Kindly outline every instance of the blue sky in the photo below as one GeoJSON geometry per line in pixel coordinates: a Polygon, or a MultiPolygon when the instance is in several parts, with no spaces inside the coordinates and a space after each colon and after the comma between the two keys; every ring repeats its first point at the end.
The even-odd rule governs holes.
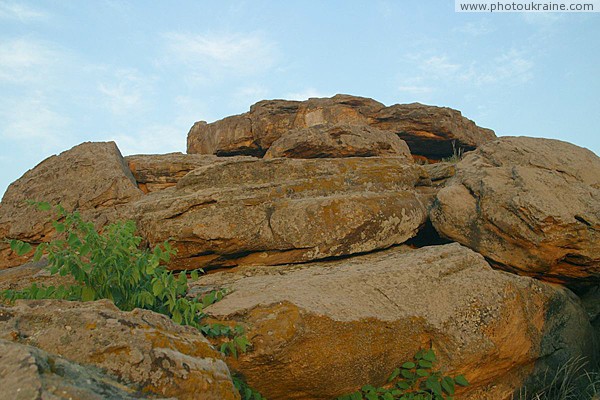
{"type": "Polygon", "coordinates": [[[186,134],[196,120],[211,121],[247,111],[255,101],[272,98],[303,99],[344,93],[371,97],[386,104],[418,102],[455,108],[482,126],[492,128],[499,135],[522,135],[554,138],[569,141],[600,154],[600,13],[506,13],[500,14],[454,13],[454,1],[391,0],[353,1],[118,1],[114,0],[17,2],[0,0],[0,194],[9,184],[45,158],[85,141],[115,140],[123,154],[185,152],[186,134]]]}

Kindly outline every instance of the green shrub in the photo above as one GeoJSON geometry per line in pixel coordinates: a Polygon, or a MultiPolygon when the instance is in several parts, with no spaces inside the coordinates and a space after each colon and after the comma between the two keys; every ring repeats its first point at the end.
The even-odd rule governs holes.
{"type": "Polygon", "coordinates": [[[363,386],[360,391],[339,397],[338,400],[445,400],[452,400],[456,386],[468,386],[468,382],[462,374],[455,377],[444,376],[440,371],[432,371],[437,360],[434,351],[430,350],[419,350],[414,356],[412,361],[406,362],[394,370],[388,379],[388,384],[383,387],[376,388],[370,385],[363,386]]]}
{"type": "MultiPolygon", "coordinates": [[[[105,227],[102,233],[98,232],[92,223],[84,221],[78,212],[69,213],[60,205],[53,207],[47,202],[31,202],[41,211],[55,211],[56,219],[51,223],[60,237],[47,243],[38,244],[33,257],[36,262],[46,255],[50,274],[69,275],[75,280],[76,284],[53,286],[33,285],[21,290],[8,290],[0,292],[0,296],[9,301],[20,299],[60,299],[78,301],[91,301],[101,299],[111,299],[120,310],[128,311],[137,308],[148,309],[168,316],[176,323],[196,327],[206,336],[220,341],[219,350],[226,355],[237,357],[239,353],[246,352],[251,344],[247,339],[241,326],[230,327],[222,324],[203,324],[204,308],[222,299],[225,294],[221,291],[213,291],[198,299],[191,299],[186,296],[188,289],[188,276],[183,272],[177,275],[163,267],[176,252],[167,241],[151,249],[142,247],[142,238],[136,235],[136,224],[132,221],[116,222],[105,227]]],[[[233,382],[244,400],[266,400],[260,394],[249,387],[239,376],[233,382]]],[[[17,240],[10,240],[10,248],[19,255],[29,254],[33,249],[29,243],[17,240]]],[[[199,269],[190,273],[191,280],[196,280],[203,270],[199,269]]]]}

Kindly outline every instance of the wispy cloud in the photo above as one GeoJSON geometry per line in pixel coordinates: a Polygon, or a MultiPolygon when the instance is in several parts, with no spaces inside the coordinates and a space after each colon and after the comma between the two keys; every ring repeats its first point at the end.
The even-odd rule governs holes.
{"type": "Polygon", "coordinates": [[[49,44],[26,38],[18,38],[0,41],[0,82],[17,83],[24,83],[40,81],[47,79],[46,71],[56,64],[61,58],[60,53],[52,48],[49,44]]]}
{"type": "Polygon", "coordinates": [[[32,22],[45,20],[49,18],[49,14],[42,10],[28,5],[21,2],[17,3],[17,2],[0,1],[0,19],[16,20],[22,22],[32,22]]]}
{"type": "Polygon", "coordinates": [[[150,92],[152,91],[153,79],[149,77],[144,76],[134,69],[118,69],[107,79],[101,80],[98,84],[98,89],[104,98],[106,107],[110,109],[112,113],[119,115],[128,115],[133,112],[141,112],[145,107],[145,100],[150,92]]]}
{"type": "Polygon", "coordinates": [[[71,122],[70,118],[53,108],[48,99],[39,92],[25,99],[6,101],[2,101],[0,109],[0,117],[3,123],[0,129],[0,136],[11,141],[16,141],[32,143],[39,149],[54,150],[63,146],[65,142],[69,140],[68,133],[71,122]]]}
{"type": "Polygon", "coordinates": [[[185,152],[185,147],[186,139],[189,127],[185,130],[183,127],[171,125],[152,125],[144,127],[138,131],[130,134],[121,134],[109,135],[107,140],[114,140],[117,144],[123,155],[140,154],[162,154],[172,152],[185,152]]]}
{"type": "Polygon", "coordinates": [[[432,93],[435,89],[429,86],[417,85],[400,85],[398,88],[399,91],[411,94],[418,95],[422,95],[432,93]]]}
{"type": "Polygon", "coordinates": [[[163,35],[166,45],[166,56],[165,60],[166,64],[178,63],[184,65],[190,70],[191,76],[197,82],[207,82],[215,77],[236,76],[246,76],[264,72],[268,70],[274,65],[276,57],[275,44],[259,33],[242,34],[238,33],[216,34],[199,34],[191,33],[171,32],[163,35]]]}

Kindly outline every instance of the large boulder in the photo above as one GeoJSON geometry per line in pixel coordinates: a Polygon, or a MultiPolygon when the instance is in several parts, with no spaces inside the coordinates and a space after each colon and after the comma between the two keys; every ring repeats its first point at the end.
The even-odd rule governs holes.
{"type": "Polygon", "coordinates": [[[400,157],[412,161],[410,151],[405,142],[398,138],[396,134],[388,131],[384,131],[365,125],[345,125],[341,124],[333,125],[324,124],[293,130],[276,140],[265,154],[264,158],[286,157],[291,158],[324,158],[385,156],[392,157],[400,157]]]}
{"type": "Polygon", "coordinates": [[[239,395],[234,388],[228,368],[222,357],[195,328],[178,325],[165,316],[150,311],[137,309],[130,312],[124,312],[117,309],[112,302],[105,300],[84,303],[53,300],[18,300],[14,306],[0,306],[0,339],[8,340],[35,347],[79,364],[99,367],[137,390],[182,400],[199,398],[213,400],[239,399],[239,395]]]}
{"type": "Polygon", "coordinates": [[[197,122],[191,129],[188,135],[187,153],[213,154],[225,156],[232,155],[249,155],[262,157],[266,153],[273,143],[291,131],[324,124],[341,124],[357,126],[367,125],[394,133],[407,142],[412,154],[438,160],[452,155],[454,149],[471,150],[496,137],[493,131],[479,127],[472,121],[462,116],[460,112],[449,108],[424,105],[418,103],[408,104],[398,104],[387,107],[371,99],[347,95],[337,95],[331,98],[312,98],[306,101],[271,100],[258,102],[246,113],[230,117],[208,124],[203,121],[197,122]]]}
{"type": "Polygon", "coordinates": [[[39,400],[44,399],[63,400],[93,400],[110,399],[133,400],[143,398],[148,398],[134,389],[122,384],[116,379],[91,366],[83,366],[34,347],[0,339],[0,386],[2,390],[1,398],[9,400],[39,400]]]}
{"type": "Polygon", "coordinates": [[[139,188],[146,193],[161,190],[176,185],[181,178],[194,169],[203,166],[226,161],[229,159],[212,155],[198,154],[167,153],[169,154],[151,155],[134,155],[124,157],[133,176],[137,182],[139,188]]]}
{"type": "Polygon", "coordinates": [[[198,268],[206,266],[231,266],[247,264],[279,264],[301,262],[322,258],[347,255],[385,248],[401,243],[413,236],[426,219],[426,211],[413,188],[419,177],[419,168],[399,158],[277,159],[267,160],[254,158],[250,160],[236,160],[197,168],[181,179],[175,187],[148,194],[133,205],[135,217],[143,234],[153,245],[169,239],[178,252],[172,263],[172,268],[198,268]]]}
{"type": "Polygon", "coordinates": [[[136,182],[115,143],[111,142],[99,143],[86,142],[55,156],[49,157],[9,186],[0,205],[0,269],[18,265],[26,261],[28,257],[16,257],[2,239],[18,239],[34,244],[46,241],[54,234],[49,213],[40,211],[34,206],[28,204],[28,200],[49,202],[53,204],[61,204],[67,211],[80,210],[87,220],[91,220],[101,225],[124,216],[124,205],[143,196],[143,192],[137,188],[136,182]]]}
{"type": "Polygon", "coordinates": [[[449,375],[464,374],[472,385],[457,398],[472,400],[505,400],[530,377],[542,374],[547,367],[556,368],[572,357],[593,354],[592,337],[593,333],[586,314],[568,290],[529,278],[493,270],[480,255],[457,243],[414,250],[403,247],[331,262],[277,267],[250,267],[203,276],[193,287],[192,292],[225,287],[231,291],[224,299],[204,310],[214,319],[226,322],[235,321],[245,326],[254,349],[229,365],[244,375],[249,384],[271,400],[286,399],[304,400],[329,399],[354,391],[366,384],[383,385],[390,373],[420,349],[432,346],[440,361],[439,367],[449,375]]]}
{"type": "Polygon", "coordinates": [[[438,194],[430,217],[439,234],[465,245],[482,254],[500,268],[550,281],[574,284],[597,283],[600,279],[600,158],[590,151],[571,144],[555,140],[521,137],[505,137],[488,144],[468,155],[456,166],[456,175],[438,194]]]}

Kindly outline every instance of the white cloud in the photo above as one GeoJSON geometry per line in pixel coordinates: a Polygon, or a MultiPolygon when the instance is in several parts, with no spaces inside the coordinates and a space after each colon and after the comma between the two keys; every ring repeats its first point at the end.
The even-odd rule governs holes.
{"type": "Polygon", "coordinates": [[[0,82],[17,83],[22,83],[37,82],[46,80],[48,76],[46,72],[62,58],[59,52],[53,48],[48,44],[25,38],[19,38],[0,41],[0,82]]]}
{"type": "Polygon", "coordinates": [[[331,97],[335,94],[326,93],[318,90],[314,88],[308,88],[301,91],[288,93],[284,95],[284,98],[288,100],[296,100],[301,101],[306,100],[310,98],[316,98],[331,97]]]}
{"type": "Polygon", "coordinates": [[[21,22],[31,22],[35,21],[46,20],[49,16],[49,14],[41,10],[22,3],[2,1],[0,1],[0,19],[17,20],[21,22]]]}
{"type": "Polygon", "coordinates": [[[516,84],[526,82],[533,78],[533,71],[534,63],[532,59],[528,57],[525,52],[514,49],[511,49],[493,59],[491,62],[484,65],[473,63],[461,74],[461,80],[479,85],[496,84],[516,84]]]}
{"type": "Polygon", "coordinates": [[[265,87],[261,85],[255,84],[253,85],[249,85],[238,88],[233,94],[233,105],[238,107],[247,108],[258,101],[263,100],[268,97],[269,90],[265,87]]]}
{"type": "Polygon", "coordinates": [[[67,132],[71,122],[69,118],[59,112],[55,111],[49,101],[45,97],[38,93],[33,95],[29,98],[20,100],[3,101],[1,105],[0,117],[3,121],[0,131],[0,136],[4,139],[12,141],[23,141],[34,144],[36,148],[46,150],[53,150],[63,147],[65,142],[68,142],[71,138],[67,132]]]}
{"type": "Polygon", "coordinates": [[[197,82],[209,82],[216,76],[220,77],[227,76],[246,76],[261,73],[268,70],[274,65],[276,56],[275,44],[258,33],[240,34],[199,34],[173,32],[164,34],[167,54],[164,63],[168,64],[177,63],[185,65],[190,71],[190,78],[197,82]]]}
{"type": "Polygon", "coordinates": [[[154,79],[143,76],[136,70],[132,69],[116,69],[110,78],[104,80],[97,85],[98,89],[104,97],[106,106],[110,109],[112,113],[119,115],[128,115],[133,112],[141,112],[145,107],[145,99],[151,91],[154,79]]]}

